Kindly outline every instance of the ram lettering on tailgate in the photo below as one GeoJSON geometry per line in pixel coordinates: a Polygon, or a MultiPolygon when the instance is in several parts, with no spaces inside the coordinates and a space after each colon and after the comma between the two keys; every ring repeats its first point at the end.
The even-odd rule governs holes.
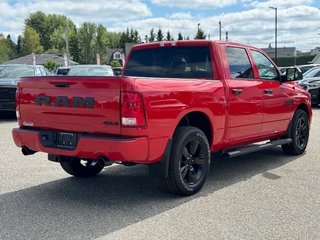
{"type": "Polygon", "coordinates": [[[52,97],[48,96],[37,96],[36,99],[36,104],[37,106],[41,106],[43,104],[47,106],[62,107],[83,108],[94,108],[94,98],[92,97],[87,97],[83,98],[81,97],[72,97],[72,100],[71,105],[67,96],[57,96],[55,100],[51,104],[52,97]]]}

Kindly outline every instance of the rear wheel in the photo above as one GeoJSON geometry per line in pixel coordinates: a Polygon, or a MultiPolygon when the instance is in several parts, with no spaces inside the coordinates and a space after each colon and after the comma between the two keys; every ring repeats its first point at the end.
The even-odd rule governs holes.
{"type": "Polygon", "coordinates": [[[59,163],[64,170],[65,171],[71,175],[78,177],[91,177],[96,175],[100,172],[101,172],[104,167],[105,166],[99,162],[101,161],[95,160],[82,160],[79,158],[75,158],[69,157],[71,158],[68,158],[64,161],[59,163]]]}
{"type": "Polygon", "coordinates": [[[192,195],[201,189],[205,182],[210,168],[210,149],[208,141],[204,133],[200,129],[193,127],[184,127],[184,126],[177,129],[173,137],[173,143],[169,165],[169,174],[168,178],[164,179],[164,184],[169,191],[179,195],[192,195]]]}
{"type": "Polygon", "coordinates": [[[298,109],[295,113],[293,118],[291,127],[290,136],[289,136],[292,140],[293,141],[289,144],[282,145],[282,148],[284,152],[290,155],[297,155],[302,154],[305,150],[307,146],[309,137],[309,121],[307,113],[305,111],[298,109]]]}

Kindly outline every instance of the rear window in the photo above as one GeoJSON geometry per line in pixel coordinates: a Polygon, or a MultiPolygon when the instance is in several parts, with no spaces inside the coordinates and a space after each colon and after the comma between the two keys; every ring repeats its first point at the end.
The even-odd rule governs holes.
{"type": "Polygon", "coordinates": [[[35,72],[33,67],[23,66],[0,66],[0,78],[10,78],[17,79],[22,77],[26,77],[35,76],[35,72]]]}
{"type": "Polygon", "coordinates": [[[210,54],[209,47],[180,47],[165,47],[134,50],[131,55],[125,72],[125,76],[150,77],[177,78],[213,78],[212,65],[210,54]]]}

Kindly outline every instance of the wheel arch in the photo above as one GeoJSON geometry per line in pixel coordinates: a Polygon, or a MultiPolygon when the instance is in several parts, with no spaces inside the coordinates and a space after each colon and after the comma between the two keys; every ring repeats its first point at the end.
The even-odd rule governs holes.
{"type": "Polygon", "coordinates": [[[297,110],[301,110],[305,111],[307,115],[309,120],[309,124],[311,124],[311,119],[312,115],[311,111],[308,107],[307,104],[303,103],[300,103],[297,107],[295,111],[292,114],[292,116],[286,132],[284,135],[285,138],[286,136],[286,138],[290,136],[291,135],[292,119],[295,114],[297,110]]]}
{"type": "Polygon", "coordinates": [[[299,109],[305,111],[307,114],[310,122],[311,118],[311,111],[310,113],[309,109],[305,103],[300,103],[302,104],[299,104],[296,110],[297,111],[299,109]]]}
{"type": "Polygon", "coordinates": [[[199,128],[202,132],[203,131],[207,138],[210,145],[211,146],[213,142],[213,127],[209,117],[206,113],[199,111],[193,111],[184,115],[180,120],[177,125],[175,129],[176,129],[180,126],[191,126],[199,128]]]}

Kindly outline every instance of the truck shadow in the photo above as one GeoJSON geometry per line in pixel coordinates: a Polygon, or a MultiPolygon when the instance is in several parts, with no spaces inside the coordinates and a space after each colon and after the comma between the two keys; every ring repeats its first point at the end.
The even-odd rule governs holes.
{"type": "MultiPolygon", "coordinates": [[[[261,174],[261,177],[268,177],[267,172],[295,160],[298,157],[289,157],[283,154],[280,148],[276,148],[232,159],[217,159],[212,162],[210,175],[203,189],[196,195],[184,198],[175,196],[158,190],[154,181],[148,175],[148,167],[142,166],[126,167],[122,166],[108,167],[98,176],[90,179],[79,179],[70,177],[14,192],[4,194],[0,196],[1,210],[0,239],[91,239],[99,237],[167,211],[192,200],[212,194],[219,190],[261,174]]],[[[278,179],[270,177],[272,181],[278,179]]]]}

